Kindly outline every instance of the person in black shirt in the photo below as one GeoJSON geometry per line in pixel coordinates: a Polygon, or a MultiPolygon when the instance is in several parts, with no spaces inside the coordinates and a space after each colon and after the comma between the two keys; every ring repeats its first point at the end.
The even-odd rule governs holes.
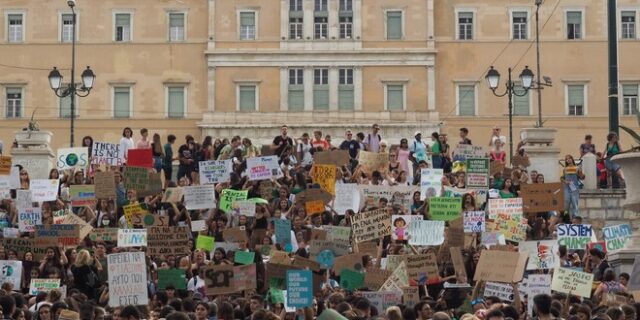
{"type": "Polygon", "coordinates": [[[350,155],[351,159],[355,159],[357,157],[359,149],[360,149],[360,145],[357,140],[352,139],[353,135],[351,130],[347,130],[345,134],[345,140],[340,144],[339,149],[342,150],[348,150],[350,155]]]}
{"type": "Polygon", "coordinates": [[[281,158],[283,153],[287,146],[293,146],[293,140],[289,137],[287,136],[288,132],[288,128],[287,125],[282,125],[281,130],[281,135],[274,138],[273,143],[271,147],[272,150],[275,150],[274,154],[281,158]]]}
{"type": "Polygon", "coordinates": [[[463,127],[464,128],[460,128],[460,130],[459,137],[460,135],[460,140],[459,144],[466,145],[472,145],[472,141],[471,140],[467,138],[469,131],[468,129],[463,127]]]}
{"type": "Polygon", "coordinates": [[[187,135],[186,140],[186,144],[182,145],[178,150],[179,164],[177,180],[185,176],[191,180],[191,173],[193,170],[194,165],[197,165],[194,160],[195,152],[195,140],[191,135],[187,135]]]}

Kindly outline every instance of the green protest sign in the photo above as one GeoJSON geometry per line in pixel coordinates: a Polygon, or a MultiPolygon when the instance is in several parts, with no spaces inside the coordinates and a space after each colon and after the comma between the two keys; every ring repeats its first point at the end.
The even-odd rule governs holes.
{"type": "Polygon", "coordinates": [[[236,251],[234,255],[234,261],[235,263],[239,263],[244,265],[248,265],[254,263],[255,253],[255,252],[240,251],[236,251]]]}
{"type": "Polygon", "coordinates": [[[431,216],[432,220],[441,221],[447,221],[454,220],[460,218],[462,209],[462,202],[461,198],[457,197],[430,197],[429,200],[429,212],[431,216]]]}
{"type": "Polygon", "coordinates": [[[239,191],[230,189],[224,189],[220,196],[220,200],[219,209],[226,213],[227,213],[232,209],[232,205],[234,201],[239,201],[246,200],[248,196],[248,190],[239,191]]]}
{"type": "Polygon", "coordinates": [[[196,242],[196,249],[200,249],[209,251],[213,251],[214,246],[215,242],[215,238],[207,236],[202,235],[198,235],[196,242]]]}
{"type": "Polygon", "coordinates": [[[270,288],[269,290],[269,294],[271,298],[271,302],[275,304],[278,303],[283,303],[285,302],[283,290],[274,288],[270,288]]]}
{"type": "Polygon", "coordinates": [[[490,162],[488,158],[467,158],[466,163],[466,168],[465,183],[467,188],[471,187],[488,188],[489,183],[490,162]]]}
{"type": "Polygon", "coordinates": [[[360,288],[364,286],[364,274],[347,268],[343,268],[340,272],[340,286],[349,290],[353,291],[360,288]]]}
{"type": "Polygon", "coordinates": [[[170,269],[166,270],[160,269],[158,271],[158,289],[164,290],[168,286],[170,285],[179,290],[186,289],[187,280],[186,279],[185,270],[179,269],[170,269]]]}

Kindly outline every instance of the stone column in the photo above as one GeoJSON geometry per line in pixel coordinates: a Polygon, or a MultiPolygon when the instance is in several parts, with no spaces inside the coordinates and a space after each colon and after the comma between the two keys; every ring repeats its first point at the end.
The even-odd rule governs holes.
{"type": "Polygon", "coordinates": [[[54,154],[49,145],[52,137],[52,133],[48,131],[16,131],[15,136],[19,146],[11,150],[12,162],[13,165],[21,165],[28,171],[30,179],[48,179],[50,171],[53,167],[54,154]]]}
{"type": "MultiPolygon", "coordinates": [[[[524,149],[529,158],[531,165],[529,171],[534,170],[544,175],[545,182],[560,182],[560,168],[558,162],[560,158],[560,148],[552,146],[555,138],[556,129],[550,128],[525,128],[521,130],[521,138],[525,144],[524,149]]],[[[514,145],[518,142],[513,141],[514,145]]]]}
{"type": "Polygon", "coordinates": [[[589,153],[582,157],[582,170],[585,175],[584,184],[584,189],[592,190],[597,189],[598,185],[596,161],[596,157],[593,153],[589,153]]]}

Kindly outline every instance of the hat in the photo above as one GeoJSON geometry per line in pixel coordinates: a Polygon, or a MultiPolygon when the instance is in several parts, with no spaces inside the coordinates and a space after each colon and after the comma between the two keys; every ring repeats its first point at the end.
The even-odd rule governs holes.
{"type": "Polygon", "coordinates": [[[421,135],[422,135],[421,131],[416,131],[414,134],[414,136],[421,135]]]}

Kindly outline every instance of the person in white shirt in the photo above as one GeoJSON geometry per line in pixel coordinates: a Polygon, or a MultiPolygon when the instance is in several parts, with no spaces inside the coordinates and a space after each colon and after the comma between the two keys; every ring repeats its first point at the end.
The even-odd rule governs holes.
{"type": "Polygon", "coordinates": [[[304,166],[311,164],[313,159],[310,151],[312,147],[310,142],[308,133],[303,133],[303,134],[296,148],[296,156],[299,163],[304,166]]]}
{"type": "Polygon", "coordinates": [[[495,144],[496,140],[500,140],[502,143],[502,144],[506,145],[507,141],[506,137],[505,136],[500,134],[501,133],[501,129],[497,126],[494,126],[490,140],[489,145],[492,149],[493,151],[495,148],[495,144]]]}
{"type": "Polygon", "coordinates": [[[122,137],[120,141],[120,150],[122,157],[122,161],[125,165],[126,164],[128,151],[130,149],[134,149],[134,141],[132,137],[133,133],[132,129],[129,127],[125,127],[123,131],[122,137]]]}
{"type": "Polygon", "coordinates": [[[367,151],[372,152],[380,152],[380,147],[381,137],[379,133],[380,127],[376,124],[375,123],[372,127],[372,132],[368,134],[367,135],[363,142],[367,151]]]}

